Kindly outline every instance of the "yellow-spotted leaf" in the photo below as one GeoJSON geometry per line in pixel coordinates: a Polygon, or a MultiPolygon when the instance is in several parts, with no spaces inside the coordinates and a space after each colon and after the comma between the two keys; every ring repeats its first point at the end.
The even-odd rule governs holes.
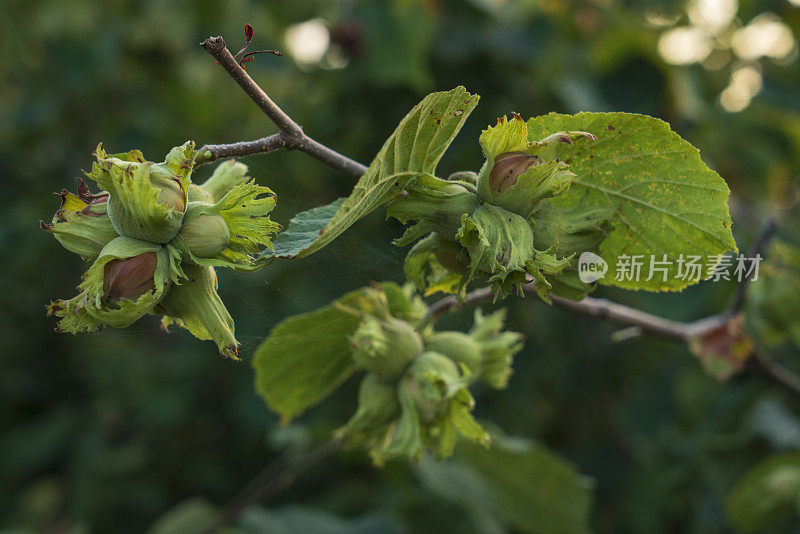
{"type": "Polygon", "coordinates": [[[584,131],[596,135],[596,141],[573,146],[558,144],[557,153],[577,176],[566,193],[552,201],[556,206],[566,208],[613,208],[612,229],[599,246],[599,254],[608,264],[607,274],[598,283],[626,288],[659,291],[679,290],[708,277],[724,252],[737,250],[731,231],[731,219],[727,203],[729,190],[724,180],[703,162],[697,149],[672,131],[667,123],[649,116],[624,113],[581,113],[574,115],[552,114],[529,119],[528,141],[534,141],[560,131],[584,131]]]}

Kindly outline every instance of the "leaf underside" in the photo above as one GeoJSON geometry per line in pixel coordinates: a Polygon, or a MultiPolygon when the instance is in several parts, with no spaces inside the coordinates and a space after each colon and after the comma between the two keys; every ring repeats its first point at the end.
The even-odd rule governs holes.
{"type": "Polygon", "coordinates": [[[287,229],[274,240],[274,257],[288,259],[296,257],[306,249],[310,247],[323,231],[345,201],[344,197],[329,204],[298,213],[290,222],[287,229]]]}
{"type": "MultiPolygon", "coordinates": [[[[291,317],[280,322],[256,350],[253,364],[256,374],[256,390],[265,400],[271,409],[281,414],[284,421],[288,421],[332,392],[356,370],[352,360],[349,337],[358,327],[359,319],[330,305],[311,312],[291,317]]],[[[345,303],[359,291],[347,295],[337,301],[345,303]]]]}
{"type": "Polygon", "coordinates": [[[308,255],[327,245],[356,222],[401,192],[406,185],[421,173],[433,174],[439,161],[477,103],[479,98],[460,86],[450,91],[433,93],[427,96],[404,117],[355,186],[349,197],[338,200],[332,204],[303,212],[293,219],[286,231],[275,240],[276,256],[284,258],[300,258],[308,255]]]}

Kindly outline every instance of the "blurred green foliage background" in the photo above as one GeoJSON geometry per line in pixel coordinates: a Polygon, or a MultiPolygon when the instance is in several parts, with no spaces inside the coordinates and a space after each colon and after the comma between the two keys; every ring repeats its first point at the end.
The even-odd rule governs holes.
{"type": "MultiPolygon", "coordinates": [[[[6,0],[0,4],[0,174],[3,178],[1,306],[0,525],[9,532],[144,532],[171,508],[192,497],[223,506],[266,464],[286,449],[303,451],[346,421],[356,405],[353,383],[285,430],[254,393],[248,357],[273,325],[286,316],[313,309],[372,280],[401,280],[404,251],[388,244],[402,229],[379,210],[321,253],[299,262],[278,262],[253,276],[220,272],[221,293],[236,321],[244,364],[220,359],[214,346],[179,332],[166,335],[152,316],[125,330],[108,329],[99,336],[58,335],[43,308],[50,299],[71,296],[85,267],[37,227],[58,207],[52,192],[71,187],[99,141],[112,153],[140,147],[149,159],[159,161],[170,148],[192,138],[199,144],[255,139],[275,129],[198,44],[206,36],[222,34],[236,51],[245,21],[256,27],[254,47],[284,49],[285,57],[260,56],[246,68],[313,137],[366,164],[407,111],[426,93],[462,85],[483,98],[440,166],[441,173],[480,167],[479,131],[501,114],[615,110],[646,113],[668,120],[730,184],[735,237],[743,251],[753,242],[765,214],[781,215],[783,237],[798,242],[800,143],[800,5],[795,0],[661,1],[590,0],[571,2],[549,0],[234,1],[6,0]]],[[[516,298],[508,301],[511,328],[528,336],[508,391],[477,390],[477,416],[550,447],[596,482],[591,528],[599,532],[735,532],[726,504],[733,484],[752,466],[775,453],[800,452],[800,404],[782,397],[756,378],[742,375],[723,385],[706,376],[685,349],[662,339],[609,340],[614,327],[516,298]]],[[[267,503],[274,531],[306,521],[340,531],[480,531],[463,504],[443,497],[415,468],[398,463],[375,469],[364,455],[353,451],[326,461],[267,503]]],[[[297,152],[245,158],[255,179],[278,193],[276,219],[285,225],[294,213],[348,194],[352,180],[297,152]]],[[[679,294],[656,295],[600,289],[595,293],[683,321],[721,311],[730,301],[734,285],[705,283],[679,294]]],[[[798,515],[792,511],[756,525],[758,532],[796,532],[798,515]]],[[[800,371],[796,350],[785,346],[772,350],[787,365],[800,371]]],[[[443,326],[466,327],[469,311],[443,320],[443,326]]]]}

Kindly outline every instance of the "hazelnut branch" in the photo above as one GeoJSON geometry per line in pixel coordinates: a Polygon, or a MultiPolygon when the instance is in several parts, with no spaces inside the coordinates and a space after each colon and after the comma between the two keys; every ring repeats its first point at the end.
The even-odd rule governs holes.
{"type": "MultiPolygon", "coordinates": [[[[300,150],[334,169],[358,178],[367,171],[366,166],[316,141],[304,133],[301,127],[284,112],[249,75],[229,51],[222,37],[210,37],[200,44],[209,52],[279,129],[278,133],[260,139],[227,144],[205,145],[199,149],[196,165],[213,162],[221,158],[271,152],[282,148],[300,150]]],[[[730,311],[691,322],[672,321],[640,310],[604,299],[587,297],[578,302],[553,295],[549,298],[555,306],[600,320],[637,328],[637,332],[663,337],[686,343],[689,339],[719,327],[741,311],[748,284],[746,280],[739,286],[730,311]]],[[[755,352],[745,368],[759,375],[791,395],[800,398],[800,378],[785,367],[755,352]]],[[[426,325],[433,322],[444,313],[487,302],[493,299],[491,288],[481,288],[470,293],[462,301],[450,295],[430,306],[423,321],[426,325]]],[[[761,234],[752,250],[752,256],[765,248],[776,227],[775,219],[767,219],[761,234]]],[[[539,298],[531,283],[523,286],[525,293],[539,298]]]]}
{"type": "MultiPolygon", "coordinates": [[[[673,321],[621,304],[604,299],[586,297],[579,302],[554,295],[548,296],[554,306],[582,315],[605,321],[636,328],[638,332],[688,343],[690,339],[709,333],[725,324],[740,312],[748,282],[744,281],[738,288],[734,305],[729,311],[690,322],[673,321]]],[[[745,370],[761,377],[765,380],[791,396],[800,399],[800,378],[787,368],[754,350],[748,361],[745,370]]],[[[488,287],[470,292],[461,300],[452,295],[441,299],[429,307],[423,320],[423,324],[434,323],[442,314],[492,301],[495,293],[488,287]]],[[[761,235],[752,249],[752,254],[760,253],[765,247],[776,227],[775,219],[766,219],[761,235]]],[[[533,283],[523,284],[523,291],[527,295],[539,298],[533,283]]]]}
{"type": "MultiPolygon", "coordinates": [[[[645,333],[682,341],[688,340],[690,335],[699,333],[697,323],[684,323],[670,320],[630,307],[604,299],[586,297],[580,301],[575,301],[554,295],[549,295],[554,306],[601,320],[618,323],[627,326],[637,326],[645,333]]],[[[494,298],[494,292],[488,287],[469,292],[460,302],[456,296],[448,296],[434,303],[428,308],[424,321],[429,324],[445,313],[488,302],[494,298]]],[[[538,298],[538,294],[531,282],[522,286],[525,294],[538,298]]],[[[701,326],[701,330],[710,329],[712,325],[701,326]]],[[[721,319],[721,315],[715,323],[721,319]]]]}
{"type": "Polygon", "coordinates": [[[301,126],[285,113],[247,73],[227,48],[224,39],[218,36],[209,38],[202,42],[201,46],[214,57],[217,61],[239,85],[244,91],[279,129],[277,134],[253,141],[228,144],[205,145],[199,149],[196,165],[212,162],[224,157],[239,156],[272,151],[282,148],[300,150],[329,166],[353,177],[360,177],[367,170],[366,166],[339,153],[313,139],[304,133],[301,126]]]}

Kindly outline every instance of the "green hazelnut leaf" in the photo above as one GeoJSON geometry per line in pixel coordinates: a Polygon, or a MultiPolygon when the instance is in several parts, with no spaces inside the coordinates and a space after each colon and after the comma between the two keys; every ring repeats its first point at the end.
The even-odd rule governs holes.
{"type": "Polygon", "coordinates": [[[727,204],[729,189],[722,178],[704,164],[697,149],[674,133],[667,123],[653,117],[624,113],[580,113],[576,115],[551,114],[530,119],[528,123],[528,141],[535,141],[560,131],[581,130],[596,135],[597,141],[577,144],[553,143],[552,149],[576,176],[566,192],[550,201],[555,207],[584,209],[611,208],[616,210],[610,220],[611,229],[599,246],[598,253],[608,264],[608,274],[597,283],[631,289],[658,291],[678,291],[696,282],[696,278],[679,276],[678,257],[699,256],[703,265],[714,262],[709,258],[737,248],[731,232],[731,219],[727,204]],[[643,255],[645,263],[640,276],[619,276],[618,257],[643,255]],[[660,260],[665,253],[670,262],[665,273],[659,271],[647,281],[651,254],[660,260]]]}
{"type": "MultiPolygon", "coordinates": [[[[289,421],[330,394],[357,369],[352,359],[349,338],[359,325],[359,319],[333,306],[329,305],[314,311],[294,316],[284,320],[277,325],[256,351],[253,363],[256,374],[256,389],[271,409],[281,414],[284,421],[289,421]]],[[[347,302],[352,293],[338,301],[347,302]]]]}
{"type": "Polygon", "coordinates": [[[276,253],[279,257],[298,258],[306,256],[327,245],[357,221],[396,196],[413,180],[422,173],[434,174],[437,164],[473,109],[477,104],[479,96],[470,94],[461,86],[449,91],[433,93],[427,96],[404,117],[373,160],[365,174],[361,176],[350,195],[343,202],[338,200],[336,212],[327,220],[319,216],[329,214],[333,209],[315,208],[311,217],[294,218],[302,228],[293,228],[291,223],[286,232],[276,239],[276,253]],[[309,244],[308,239],[314,232],[318,233],[309,244]],[[311,220],[316,221],[316,226],[308,227],[311,220]]]}
{"type": "Polygon", "coordinates": [[[571,464],[540,444],[517,438],[510,438],[491,432],[492,446],[487,450],[481,446],[466,442],[459,445],[457,457],[477,471],[489,487],[497,500],[501,516],[512,526],[520,531],[541,534],[552,534],[566,532],[578,534],[590,532],[589,522],[591,511],[593,481],[579,474],[571,464]]]}
{"type": "MultiPolygon", "coordinates": [[[[347,294],[325,307],[285,319],[273,328],[268,336],[256,350],[253,365],[256,375],[256,389],[271,409],[280,413],[285,421],[289,421],[330,394],[358,368],[352,357],[351,337],[359,326],[361,319],[346,309],[357,309],[365,296],[365,289],[358,289],[347,294]]],[[[400,287],[392,283],[382,283],[380,289],[396,294],[400,287]]]]}
{"type": "Polygon", "coordinates": [[[287,228],[274,239],[274,257],[287,259],[294,258],[313,244],[337,212],[346,199],[343,197],[331,203],[298,213],[290,222],[287,228]]]}
{"type": "Polygon", "coordinates": [[[426,456],[415,470],[422,484],[433,492],[463,509],[472,520],[477,531],[484,531],[487,521],[496,525],[492,531],[511,531],[535,534],[590,533],[593,481],[577,472],[574,466],[539,443],[507,436],[497,429],[490,429],[491,445],[488,450],[479,443],[470,443],[465,440],[459,441],[453,461],[437,462],[426,456]]]}
{"type": "Polygon", "coordinates": [[[161,308],[166,313],[162,319],[162,327],[166,330],[173,325],[185,328],[198,339],[215,341],[222,356],[238,360],[237,351],[239,343],[235,338],[233,320],[217,292],[218,282],[214,268],[186,263],[183,267],[186,279],[171,288],[161,302],[161,308]]]}

